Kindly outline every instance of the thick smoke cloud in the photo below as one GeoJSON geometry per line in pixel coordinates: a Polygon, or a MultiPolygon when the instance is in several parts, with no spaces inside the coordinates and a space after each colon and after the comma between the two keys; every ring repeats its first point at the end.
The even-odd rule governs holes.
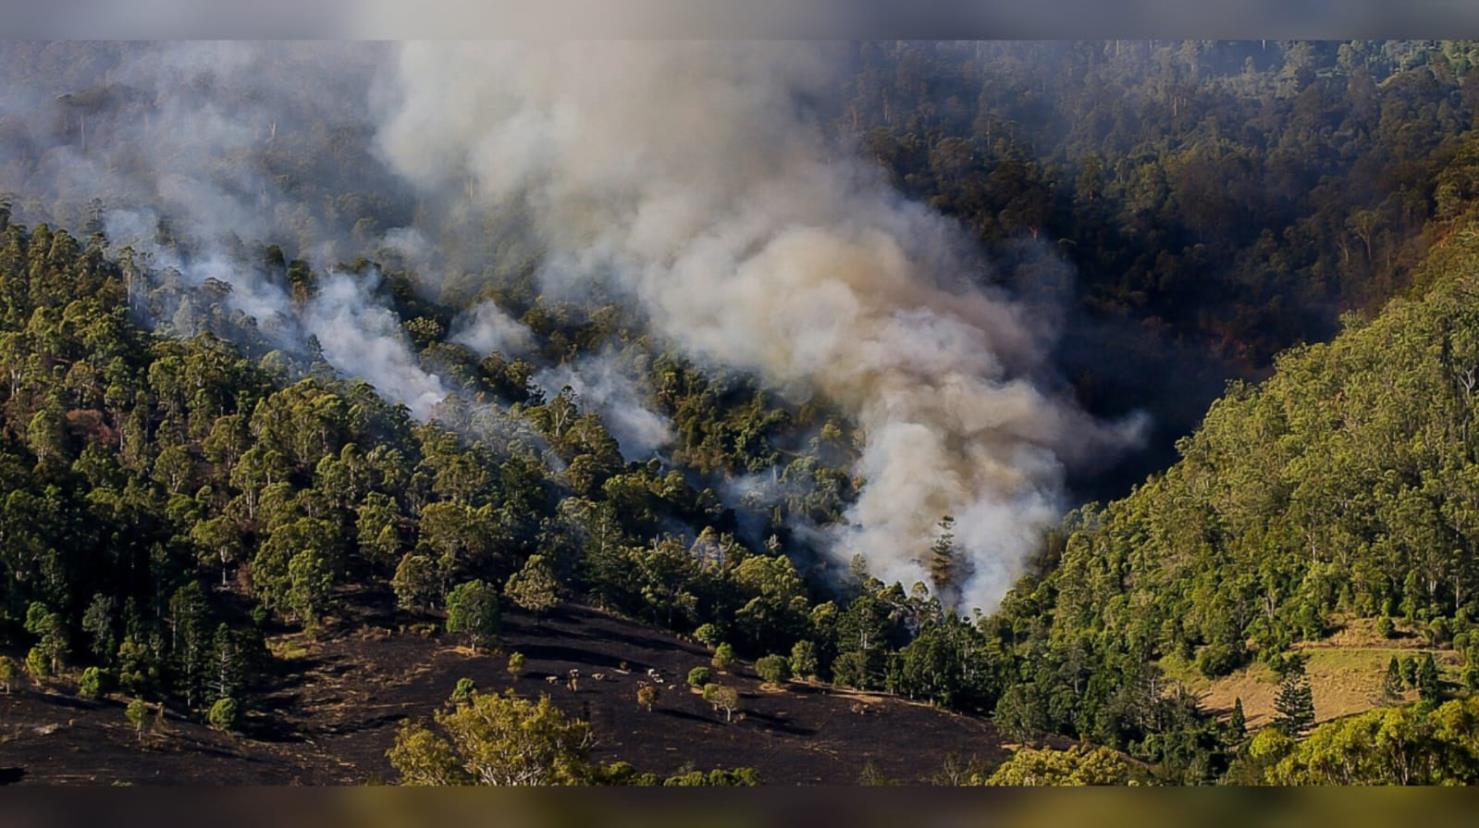
{"type": "MultiPolygon", "coordinates": [[[[424,419],[459,408],[448,384],[419,364],[370,269],[338,269],[340,259],[385,251],[418,269],[429,297],[537,261],[542,290],[566,298],[617,296],[629,301],[658,336],[701,362],[749,372],[794,401],[819,395],[857,420],[867,436],[856,472],[865,485],[842,526],[825,530],[824,543],[840,562],[860,553],[882,579],[928,582],[927,553],[941,515],[951,514],[966,560],[961,604],[990,608],[1010,584],[1041,531],[1061,510],[1063,467],[1133,441],[1134,426],[1098,424],[1057,393],[1048,359],[1053,316],[984,288],[988,271],[952,223],[891,191],[874,168],[825,135],[814,103],[845,85],[844,51],[827,45],[648,44],[466,44],[185,44],[97,47],[115,57],[97,76],[43,47],[7,65],[39,67],[0,90],[0,188],[28,199],[17,206],[79,228],[97,211],[114,248],[130,243],[155,270],[175,270],[190,285],[229,284],[226,303],[280,348],[317,354],[346,376],[362,378],[424,419]],[[241,254],[269,243],[310,261],[323,276],[306,302],[241,254]]],[[[608,352],[538,376],[551,391],[568,384],[600,412],[628,457],[639,459],[667,445],[671,431],[629,372],[608,352]]],[[[531,332],[488,302],[453,322],[452,338],[479,353],[527,354],[531,332]]],[[[189,312],[154,320],[184,336],[193,331],[189,312]]]]}
{"type": "Polygon", "coordinates": [[[1064,460],[1133,441],[1133,425],[1106,427],[1027,379],[1042,372],[1047,344],[1022,308],[976,285],[983,270],[950,222],[890,191],[875,173],[826,140],[805,106],[844,68],[825,47],[728,44],[436,44],[405,45],[385,95],[380,147],[386,160],[422,190],[489,213],[518,209],[548,254],[541,274],[547,289],[577,294],[599,283],[633,299],[658,331],[702,360],[750,371],[794,399],[818,393],[856,418],[867,434],[858,472],[865,481],[859,499],[829,540],[839,560],[861,553],[874,573],[888,580],[929,581],[926,556],[938,519],[950,513],[967,559],[963,604],[990,608],[1010,584],[1042,529],[1059,514],[1064,460]]]}

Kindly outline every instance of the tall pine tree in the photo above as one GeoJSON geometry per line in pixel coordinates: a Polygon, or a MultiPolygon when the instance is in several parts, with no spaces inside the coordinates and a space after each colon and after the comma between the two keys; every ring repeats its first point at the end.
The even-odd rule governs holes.
{"type": "Polygon", "coordinates": [[[1308,730],[1314,723],[1315,714],[1312,690],[1302,661],[1296,661],[1286,672],[1275,701],[1276,717],[1273,725],[1289,737],[1298,737],[1308,730]]]}

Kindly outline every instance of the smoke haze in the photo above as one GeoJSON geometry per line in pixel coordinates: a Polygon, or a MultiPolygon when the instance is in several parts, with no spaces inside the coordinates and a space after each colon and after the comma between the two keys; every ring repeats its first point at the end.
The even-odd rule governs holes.
{"type": "MultiPolygon", "coordinates": [[[[846,50],[828,44],[176,44],[130,48],[85,96],[42,72],[0,90],[0,188],[22,193],[80,226],[96,197],[113,247],[129,244],[195,286],[212,279],[230,286],[229,305],[280,346],[316,351],[341,374],[362,378],[422,419],[437,416],[452,385],[419,364],[371,269],[343,272],[340,257],[386,252],[412,264],[431,299],[485,271],[536,262],[540,290],[559,299],[623,299],[662,341],[705,365],[745,371],[794,402],[819,397],[857,421],[866,437],[855,473],[863,485],[843,524],[825,529],[824,544],[839,563],[860,555],[880,579],[929,582],[928,553],[942,515],[954,515],[965,580],[950,590],[961,606],[991,609],[1020,572],[1023,560],[1063,507],[1064,464],[1119,450],[1137,439],[1138,423],[1097,423],[1061,393],[1048,360],[1055,323],[1039,309],[986,288],[990,271],[954,224],[891,190],[874,166],[824,132],[815,103],[847,77],[846,50]],[[239,254],[253,244],[276,244],[324,274],[305,303],[239,254]],[[109,116],[109,100],[149,100],[144,120],[109,116]]],[[[672,431],[633,376],[608,352],[543,370],[536,382],[555,392],[567,384],[599,411],[628,458],[641,459],[669,443],[672,431]]],[[[480,354],[531,352],[532,333],[486,300],[452,322],[450,338],[480,354]]]]}
{"type": "Polygon", "coordinates": [[[425,193],[451,194],[470,210],[521,211],[548,252],[540,277],[548,289],[567,293],[601,282],[636,302],[656,329],[701,360],[747,370],[794,399],[818,393],[856,418],[867,435],[858,472],[865,483],[843,526],[832,529],[832,553],[843,561],[859,553],[884,580],[930,581],[925,557],[939,519],[950,513],[967,560],[962,604],[989,609],[1008,588],[1040,533],[1060,513],[1064,458],[1123,446],[1135,439],[1135,424],[1106,427],[1026,379],[1041,369],[1047,344],[1018,306],[974,285],[983,270],[951,223],[888,190],[875,173],[828,143],[804,106],[843,66],[824,46],[709,44],[404,45],[390,90],[379,144],[386,160],[425,193]]]}

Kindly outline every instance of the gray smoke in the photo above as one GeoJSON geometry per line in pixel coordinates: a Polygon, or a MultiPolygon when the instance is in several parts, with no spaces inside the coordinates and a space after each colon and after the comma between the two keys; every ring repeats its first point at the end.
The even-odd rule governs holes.
{"type": "MultiPolygon", "coordinates": [[[[158,268],[175,268],[190,284],[225,283],[231,309],[251,317],[269,340],[302,348],[315,341],[325,360],[427,418],[460,407],[443,380],[420,366],[369,269],[337,267],[341,257],[385,250],[418,269],[428,296],[476,289],[481,274],[516,274],[536,261],[543,292],[562,297],[616,296],[631,302],[659,337],[701,363],[746,371],[794,401],[820,396],[862,426],[861,495],[825,543],[840,562],[859,554],[886,580],[929,581],[925,560],[939,517],[950,513],[969,563],[962,604],[990,609],[1013,581],[1040,533],[1060,512],[1064,462],[1117,449],[1136,439],[1136,423],[1097,423],[1044,383],[1052,328],[1036,310],[983,287],[989,271],[954,224],[891,191],[873,167],[825,137],[810,102],[838,86],[845,64],[831,45],[647,44],[180,44],[126,47],[115,67],[74,95],[44,47],[29,56],[37,70],[0,88],[0,189],[27,195],[26,204],[74,227],[88,220],[89,200],[99,195],[112,245],[132,244],[158,268]],[[254,244],[277,244],[325,274],[306,303],[240,255],[254,244]]],[[[600,355],[541,375],[545,385],[570,385],[597,407],[629,457],[655,451],[670,434],[629,372],[600,355]]],[[[489,303],[454,322],[453,337],[477,352],[518,353],[529,346],[528,330],[489,303]]]]}
{"type": "Polygon", "coordinates": [[[451,341],[467,346],[481,357],[495,352],[507,357],[522,355],[530,350],[534,344],[533,334],[527,327],[510,316],[490,299],[480,303],[469,312],[460,316],[454,323],[451,335],[451,341]]]}
{"type": "Polygon", "coordinates": [[[649,403],[651,395],[640,375],[613,350],[609,349],[540,371],[532,380],[550,399],[567,386],[574,392],[582,405],[596,410],[626,460],[644,460],[672,442],[671,424],[665,416],[653,410],[649,403]]]}
{"type": "Polygon", "coordinates": [[[888,580],[929,581],[925,558],[938,519],[951,513],[972,574],[962,589],[966,606],[991,608],[1020,572],[1022,561],[1061,508],[1063,458],[1122,446],[1135,439],[1135,425],[1105,426],[1026,379],[1043,368],[1048,343],[1029,315],[1004,297],[974,286],[983,269],[951,222],[891,191],[873,170],[830,146],[802,102],[826,87],[840,65],[823,45],[598,43],[548,45],[439,43],[404,45],[389,89],[380,144],[385,159],[425,192],[457,200],[465,210],[523,214],[548,254],[541,274],[547,289],[575,294],[600,283],[635,300],[657,331],[702,360],[750,371],[794,399],[819,394],[857,419],[867,434],[858,473],[866,481],[857,502],[830,538],[835,557],[865,556],[873,572],[888,580]]]}

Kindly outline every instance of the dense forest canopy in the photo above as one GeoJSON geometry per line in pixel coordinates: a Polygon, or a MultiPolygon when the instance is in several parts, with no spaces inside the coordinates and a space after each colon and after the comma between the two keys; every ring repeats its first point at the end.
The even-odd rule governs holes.
{"type": "MultiPolygon", "coordinates": [[[[729,122],[641,122],[590,103],[612,132],[493,133],[526,168],[508,185],[471,149],[418,119],[417,103],[393,100],[383,73],[399,63],[404,93],[443,79],[443,58],[388,47],[7,45],[0,55],[13,82],[0,94],[0,648],[39,680],[91,673],[92,688],[175,706],[199,718],[251,709],[273,657],[265,640],[287,628],[333,636],[350,602],[380,596],[388,613],[437,621],[474,649],[496,635],[497,606],[586,601],[696,638],[778,675],[808,677],[981,714],[1021,741],[1070,736],[1117,752],[1030,753],[983,780],[1399,781],[1472,779],[1467,700],[1438,703],[1479,686],[1479,475],[1471,420],[1479,325],[1473,310],[1475,139],[1471,135],[1479,47],[1459,43],[867,43],[835,48],[826,71],[782,53],[792,84],[743,100],[728,114],[757,112],[781,125],[724,137],[729,122]],[[1464,661],[1463,680],[1411,679],[1424,704],[1312,729],[1300,649],[1355,619],[1414,631],[1464,661]],[[1278,729],[1250,739],[1238,715],[1207,709],[1169,670],[1188,664],[1205,679],[1264,664],[1282,677],[1278,729]],[[690,238],[667,235],[702,211],[666,189],[609,172],[625,140],[670,149],[682,163],[637,158],[632,168],[716,211],[690,238]],[[817,316],[767,310],[765,292],[843,309],[857,343],[806,339],[817,316]],[[1394,768],[1363,753],[1384,716],[1440,759],[1394,768]],[[856,262],[846,300],[796,262],[856,262]],[[665,301],[684,277],[734,276],[701,301],[665,301]],[[1332,750],[1357,754],[1368,770],[1332,771],[1332,750]],[[706,140],[735,166],[708,176],[706,140]]],[[[752,92],[753,57],[740,50],[703,77],[752,92]]],[[[480,708],[519,707],[494,695],[461,699],[438,723],[450,734],[480,708]]],[[[491,102],[529,117],[545,103],[540,80],[491,102]]],[[[430,752],[442,738],[428,729],[405,731],[430,752]]],[[[474,764],[435,766],[463,781],[474,764]]]]}

